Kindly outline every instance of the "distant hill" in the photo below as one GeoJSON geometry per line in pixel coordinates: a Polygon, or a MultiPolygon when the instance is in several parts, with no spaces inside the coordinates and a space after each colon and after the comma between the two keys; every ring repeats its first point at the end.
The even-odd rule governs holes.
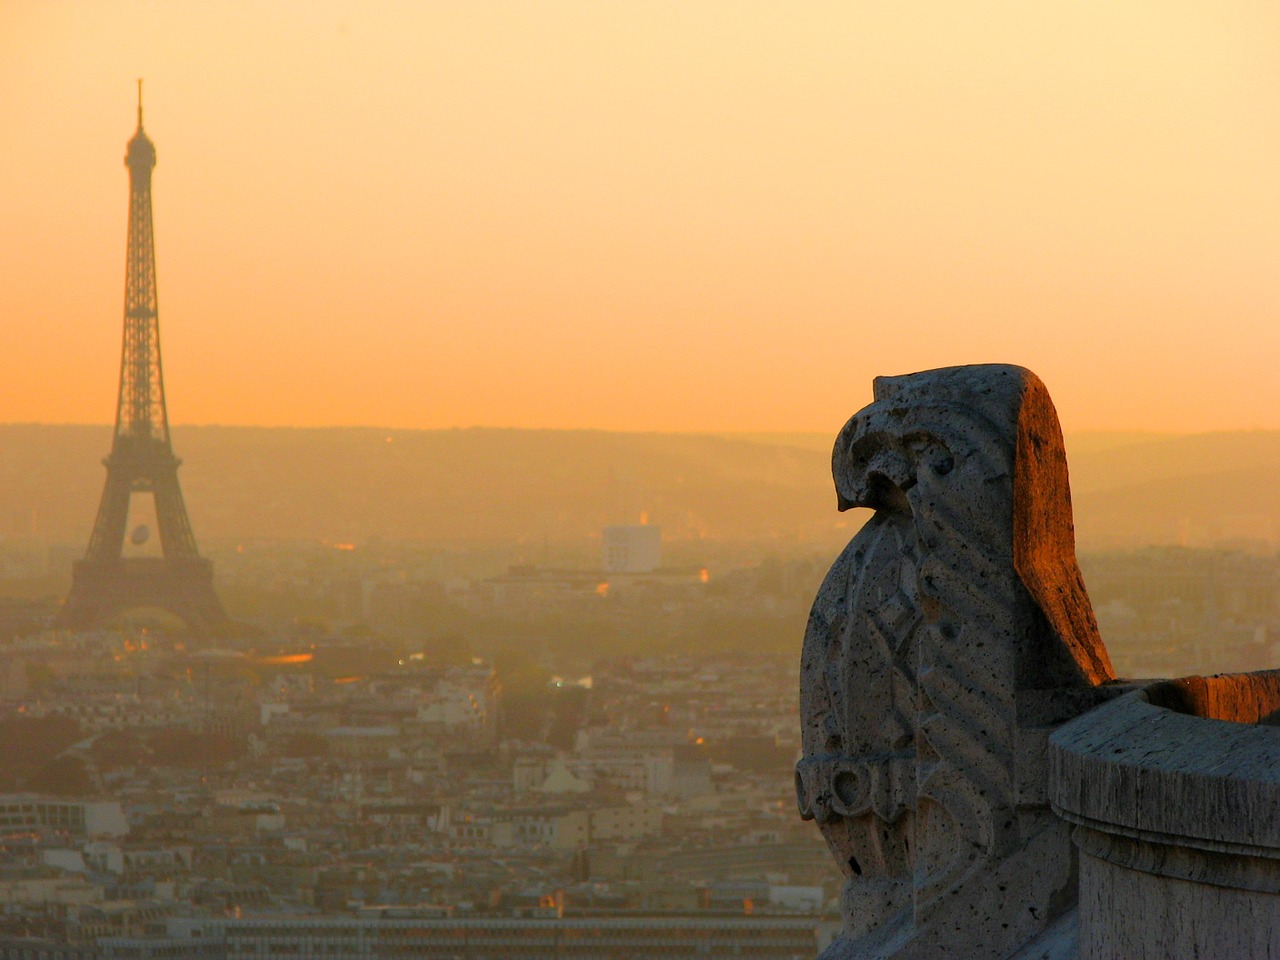
{"type": "Polygon", "coordinates": [[[1155,435],[1133,442],[1077,454],[1073,437],[1068,442],[1079,540],[1090,548],[1153,543],[1183,543],[1196,546],[1264,541],[1271,544],[1280,541],[1280,431],[1244,431],[1183,435],[1155,435]]]}
{"type": "MultiPolygon", "coordinates": [[[[638,522],[643,512],[671,538],[807,538],[837,522],[825,455],[805,449],[715,436],[483,429],[428,431],[206,427],[174,428],[174,446],[185,463],[179,475],[197,534],[204,540],[262,537],[362,540],[370,537],[449,540],[575,540],[595,534],[607,523],[638,522]]],[[[0,530],[17,531],[34,514],[36,529],[48,539],[77,543],[87,539],[105,473],[99,463],[109,447],[110,430],[104,427],[0,425],[0,530]]]]}
{"type": "MultiPolygon", "coordinates": [[[[482,429],[394,432],[370,428],[294,429],[191,426],[174,428],[175,449],[184,460],[182,483],[197,532],[206,541],[258,537],[361,541],[375,535],[390,539],[572,541],[595,535],[606,522],[637,522],[643,510],[671,538],[837,543],[857,521],[836,514],[830,476],[831,438],[816,434],[703,435],[482,429]]],[[[1083,434],[1067,438],[1081,549],[1177,542],[1196,544],[1280,538],[1280,431],[1192,434],[1083,434]]],[[[110,429],[102,426],[0,425],[0,535],[13,536],[33,529],[51,542],[86,543],[105,474],[99,463],[109,448],[110,429]]]]}

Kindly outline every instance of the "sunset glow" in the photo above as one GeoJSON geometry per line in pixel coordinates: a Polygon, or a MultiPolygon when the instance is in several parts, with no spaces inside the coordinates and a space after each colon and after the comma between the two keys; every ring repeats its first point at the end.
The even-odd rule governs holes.
{"type": "Polygon", "coordinates": [[[280,666],[299,665],[312,662],[314,655],[310,653],[292,654],[256,657],[253,661],[257,664],[267,666],[280,666]]]}
{"type": "Polygon", "coordinates": [[[123,149],[134,128],[135,77],[146,77],[146,130],[156,143],[155,220],[169,414],[176,423],[832,431],[869,398],[871,376],[964,362],[1021,362],[1051,388],[1067,430],[1280,428],[1280,181],[1279,6],[1121,0],[1106,4],[637,3],[7,2],[0,6],[3,315],[0,421],[101,422],[111,419],[118,370],[127,196],[123,149]]]}

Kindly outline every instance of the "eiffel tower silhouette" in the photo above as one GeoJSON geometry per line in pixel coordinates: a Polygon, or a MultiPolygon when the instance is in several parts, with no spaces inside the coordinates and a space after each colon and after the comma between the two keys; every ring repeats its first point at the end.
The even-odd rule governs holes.
{"type": "MultiPolygon", "coordinates": [[[[104,462],[108,475],[85,558],[73,565],[73,585],[60,611],[59,625],[71,629],[89,629],[127,608],[159,607],[183,619],[194,636],[209,637],[226,631],[230,623],[213,588],[212,563],[199,554],[177,478],[180,461],[174,454],[170,439],[161,363],[151,198],[151,174],[156,162],[155,146],[143,131],[141,85],[138,81],[138,128],[127,146],[125,161],[130,177],[130,195],[122,356],[115,427],[111,452],[104,462]],[[132,501],[151,496],[161,556],[125,556],[126,538],[132,501]]],[[[150,530],[139,525],[130,537],[133,544],[147,541],[150,530]]]]}

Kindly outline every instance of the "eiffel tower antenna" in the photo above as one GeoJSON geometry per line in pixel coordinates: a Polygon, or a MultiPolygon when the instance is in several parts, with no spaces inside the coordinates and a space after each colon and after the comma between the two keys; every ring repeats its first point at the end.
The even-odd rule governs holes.
{"type": "MultiPolygon", "coordinates": [[[[161,360],[150,178],[156,162],[156,150],[142,128],[141,78],[138,80],[138,128],[126,147],[125,163],[130,177],[130,193],[123,334],[119,386],[112,448],[105,462],[107,479],[85,558],[73,566],[73,585],[60,614],[61,625],[75,629],[89,628],[126,609],[148,605],[165,609],[186,621],[193,634],[206,636],[225,630],[229,621],[213,589],[211,563],[199,554],[177,478],[178,460],[171,447],[161,360]],[[126,535],[134,499],[151,499],[162,556],[126,556],[126,535]]],[[[138,525],[130,539],[135,546],[147,542],[151,532],[146,525],[138,525]]]]}

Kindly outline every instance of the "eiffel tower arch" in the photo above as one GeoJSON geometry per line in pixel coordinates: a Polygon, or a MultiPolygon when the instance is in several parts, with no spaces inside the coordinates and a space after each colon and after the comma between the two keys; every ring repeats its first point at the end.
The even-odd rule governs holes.
{"type": "MultiPolygon", "coordinates": [[[[146,606],[161,608],[184,620],[194,635],[206,637],[225,633],[230,623],[213,587],[212,564],[199,554],[176,474],[181,461],[174,454],[170,439],[161,362],[151,199],[151,176],[157,154],[142,125],[141,84],[139,80],[138,128],[127,146],[125,161],[130,176],[130,194],[122,354],[117,408],[111,452],[104,462],[107,478],[86,555],[73,566],[73,585],[60,611],[59,624],[70,629],[89,629],[125,609],[146,606]],[[126,556],[132,504],[138,498],[149,498],[160,547],[160,556],[126,556]]],[[[132,542],[149,539],[149,528],[135,527],[132,542]]]]}

